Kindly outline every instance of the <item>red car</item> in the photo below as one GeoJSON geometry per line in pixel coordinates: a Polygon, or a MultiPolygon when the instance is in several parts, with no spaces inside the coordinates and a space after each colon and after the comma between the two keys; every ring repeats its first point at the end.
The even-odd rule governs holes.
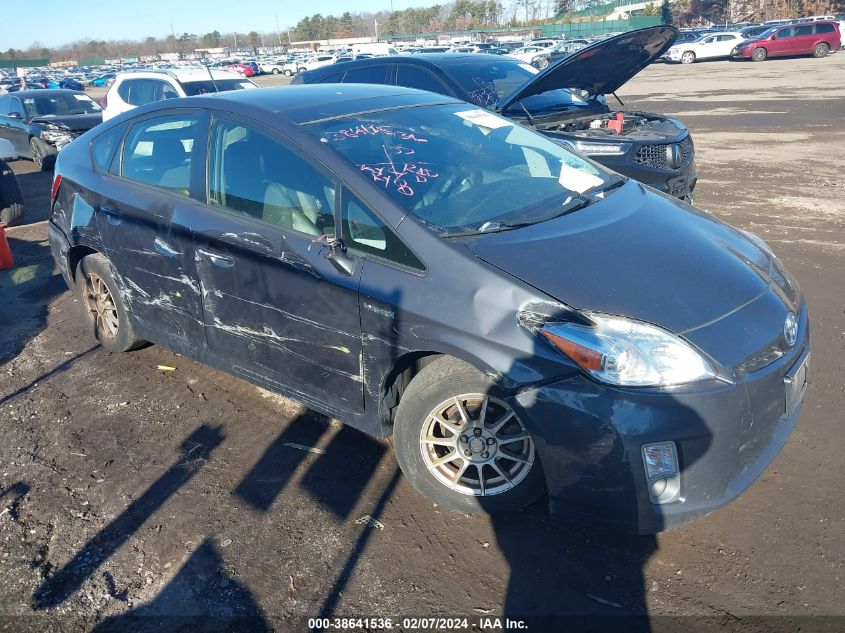
{"type": "Polygon", "coordinates": [[[255,74],[253,70],[250,66],[242,64],[236,63],[234,64],[230,64],[225,67],[226,69],[237,73],[245,77],[251,77],[255,74]]]}
{"type": "Polygon", "coordinates": [[[809,55],[819,58],[826,56],[829,52],[838,50],[841,46],[841,39],[838,22],[829,21],[814,22],[774,26],[753,39],[741,43],[732,49],[731,58],[749,58],[755,61],[762,61],[770,57],[809,55]]]}

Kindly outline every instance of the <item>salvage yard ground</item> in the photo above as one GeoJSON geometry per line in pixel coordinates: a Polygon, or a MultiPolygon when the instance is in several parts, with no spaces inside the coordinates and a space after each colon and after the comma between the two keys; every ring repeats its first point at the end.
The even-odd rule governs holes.
{"type": "MultiPolygon", "coordinates": [[[[627,107],[677,116],[691,128],[698,154],[697,206],[765,238],[797,278],[808,300],[813,334],[812,381],[801,422],[787,446],[763,477],[735,503],[689,526],[648,538],[550,523],[543,501],[516,515],[494,519],[466,516],[436,507],[416,493],[398,473],[389,442],[377,442],[285,400],[155,346],[118,356],[95,346],[84,315],[52,265],[46,235],[50,178],[25,161],[12,162],[27,196],[29,224],[7,231],[18,264],[0,278],[0,631],[54,626],[69,630],[127,630],[125,615],[250,616],[249,626],[261,630],[306,630],[306,618],[323,615],[367,617],[466,615],[473,620],[494,615],[649,615],[656,631],[663,615],[715,616],[731,630],[744,630],[753,616],[792,616],[766,622],[775,627],[813,626],[804,616],[840,616],[831,630],[845,629],[845,360],[845,52],[826,59],[771,60],[762,64],[717,62],[687,66],[653,65],[619,92],[627,107]],[[13,618],[34,614],[63,614],[57,619],[13,618]]],[[[263,86],[287,82],[281,77],[259,78],[263,86]]]]}

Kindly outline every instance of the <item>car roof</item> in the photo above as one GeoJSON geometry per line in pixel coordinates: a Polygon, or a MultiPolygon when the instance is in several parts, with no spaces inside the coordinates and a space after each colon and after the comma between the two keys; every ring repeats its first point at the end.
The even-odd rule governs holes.
{"type": "Polygon", "coordinates": [[[129,77],[142,78],[159,77],[162,75],[170,76],[180,82],[207,81],[211,78],[223,80],[228,79],[244,79],[239,75],[233,72],[218,70],[207,70],[203,68],[175,68],[173,69],[147,69],[135,71],[123,71],[118,73],[117,78],[122,79],[129,77]]]}
{"type": "MultiPolygon", "coordinates": [[[[196,107],[228,110],[245,114],[260,112],[269,118],[283,119],[295,125],[299,125],[327,119],[349,116],[360,113],[425,105],[444,104],[454,104],[467,105],[462,101],[430,92],[395,86],[363,84],[308,84],[302,85],[283,86],[258,90],[241,90],[215,93],[178,100],[179,107],[196,107]]],[[[172,108],[175,104],[166,100],[155,103],[153,108],[145,107],[143,111],[172,108]]]]}

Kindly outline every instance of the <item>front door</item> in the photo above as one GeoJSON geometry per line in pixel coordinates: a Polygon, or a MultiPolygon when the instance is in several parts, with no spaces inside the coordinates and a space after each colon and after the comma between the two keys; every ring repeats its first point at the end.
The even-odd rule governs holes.
{"type": "Polygon", "coordinates": [[[362,346],[358,296],[361,267],[354,257],[346,261],[353,264],[345,271],[329,257],[329,243],[336,233],[336,187],[332,178],[273,133],[252,122],[221,118],[213,121],[209,146],[207,207],[191,223],[203,302],[207,341],[211,351],[239,374],[264,385],[275,386],[301,399],[315,401],[339,411],[359,411],[363,409],[362,346]]]}
{"type": "Polygon", "coordinates": [[[770,41],[766,42],[764,46],[768,51],[769,56],[780,56],[792,54],[792,41],[793,27],[788,27],[781,29],[775,33],[770,41]]]}
{"type": "Polygon", "coordinates": [[[98,229],[124,299],[144,335],[161,342],[168,342],[177,349],[205,345],[201,301],[188,225],[190,216],[197,211],[197,203],[190,196],[192,181],[201,176],[201,150],[204,145],[206,117],[195,112],[184,112],[179,114],[157,115],[134,124],[129,130],[124,141],[121,158],[109,173],[103,175],[95,208],[98,229]]]}

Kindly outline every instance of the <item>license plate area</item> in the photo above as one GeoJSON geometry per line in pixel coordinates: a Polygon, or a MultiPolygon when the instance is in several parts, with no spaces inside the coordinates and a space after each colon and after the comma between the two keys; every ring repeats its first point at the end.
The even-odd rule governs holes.
{"type": "Polygon", "coordinates": [[[801,400],[808,384],[809,366],[810,355],[808,350],[802,357],[784,377],[785,397],[785,413],[790,413],[801,400]]]}

